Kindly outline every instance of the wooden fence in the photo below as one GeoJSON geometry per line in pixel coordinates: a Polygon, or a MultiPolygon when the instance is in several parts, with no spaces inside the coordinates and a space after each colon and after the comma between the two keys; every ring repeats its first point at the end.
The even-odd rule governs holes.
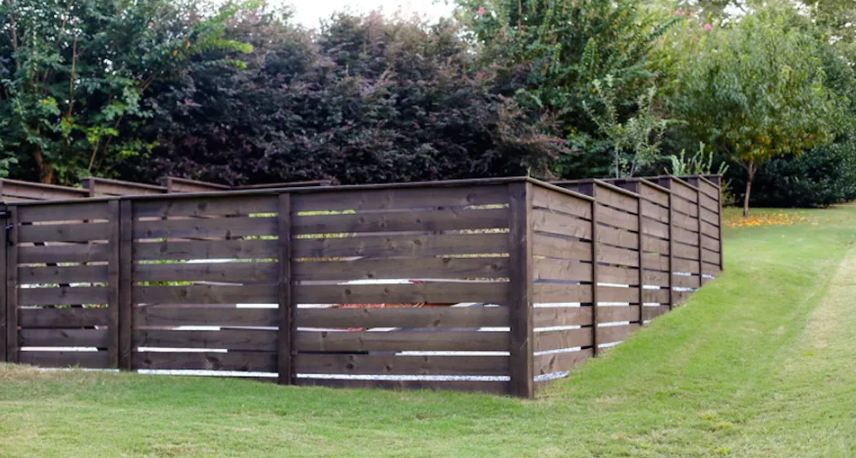
{"type": "Polygon", "coordinates": [[[285,384],[360,387],[369,386],[443,388],[485,391],[531,397],[544,382],[566,375],[577,363],[624,339],[629,332],[681,302],[687,294],[721,269],[718,186],[699,176],[687,182],[668,176],[650,180],[566,182],[555,185],[526,178],[517,178],[386,185],[319,187],[147,195],[9,204],[4,214],[8,230],[2,233],[1,294],[0,359],[49,367],[73,366],[148,371],[186,371],[265,378],[285,384]]]}

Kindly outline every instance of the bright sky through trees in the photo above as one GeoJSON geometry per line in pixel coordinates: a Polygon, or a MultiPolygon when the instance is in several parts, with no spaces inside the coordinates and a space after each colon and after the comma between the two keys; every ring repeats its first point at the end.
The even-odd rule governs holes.
{"type": "Polygon", "coordinates": [[[327,18],[336,11],[346,11],[358,13],[364,13],[379,9],[384,15],[389,16],[393,15],[397,12],[406,17],[415,14],[425,17],[430,20],[434,20],[443,16],[450,16],[453,9],[451,2],[443,0],[314,0],[281,0],[286,4],[290,4],[294,11],[296,21],[307,27],[317,27],[321,19],[327,18]]]}

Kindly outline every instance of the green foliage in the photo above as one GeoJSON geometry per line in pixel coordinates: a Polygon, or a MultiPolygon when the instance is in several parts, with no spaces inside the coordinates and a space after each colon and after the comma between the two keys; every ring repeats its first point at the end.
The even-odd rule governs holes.
{"type": "Polygon", "coordinates": [[[670,168],[666,169],[666,173],[678,176],[693,175],[710,175],[712,174],[725,175],[728,169],[728,165],[724,162],[720,162],[718,168],[714,169],[714,156],[713,151],[705,151],[706,147],[705,143],[699,143],[698,150],[690,156],[686,156],[686,150],[682,150],[678,155],[671,155],[668,157],[670,164],[670,168]]]}
{"type": "MultiPolygon", "coordinates": [[[[856,199],[856,141],[848,137],[829,145],[815,148],[799,156],[774,158],[761,168],[753,181],[756,191],[752,193],[751,202],[753,206],[784,207],[823,207],[856,199]]],[[[737,177],[736,184],[742,184],[743,180],[737,177]]]]}
{"type": "Polygon", "coordinates": [[[131,2],[119,0],[6,0],[0,6],[0,117],[5,121],[0,127],[3,140],[1,155],[16,155],[25,169],[17,174],[50,182],[71,182],[82,173],[108,173],[116,163],[148,147],[136,135],[137,129],[153,115],[144,105],[143,100],[150,95],[148,90],[155,81],[174,78],[182,72],[191,58],[212,49],[250,50],[246,44],[223,38],[223,23],[237,7],[229,4],[217,14],[207,16],[195,4],[162,0],[131,2]],[[192,22],[191,17],[203,18],[192,22]]]}
{"type": "Polygon", "coordinates": [[[662,20],[642,7],[639,0],[594,0],[549,2],[541,0],[458,0],[457,17],[468,27],[470,39],[477,44],[483,66],[496,71],[498,89],[509,95],[513,95],[520,105],[538,117],[549,116],[574,152],[561,156],[554,166],[556,174],[565,177],[614,175],[614,153],[627,147],[616,143],[619,139],[606,133],[595,120],[612,119],[612,125],[623,125],[635,117],[641,119],[651,115],[638,102],[646,100],[649,88],[654,85],[656,75],[649,67],[648,56],[657,39],[671,24],[672,20],[662,20]],[[605,108],[595,82],[610,81],[610,111],[599,111],[605,108]]]}
{"type": "Polygon", "coordinates": [[[753,11],[729,27],[704,27],[688,21],[680,45],[683,58],[676,66],[676,83],[670,96],[670,108],[676,116],[686,121],[688,129],[694,136],[741,165],[746,170],[747,196],[750,192],[752,179],[759,166],[773,157],[791,154],[800,154],[803,150],[828,143],[840,129],[847,99],[827,86],[823,62],[824,44],[804,29],[800,20],[790,8],[782,6],[753,11]]]}

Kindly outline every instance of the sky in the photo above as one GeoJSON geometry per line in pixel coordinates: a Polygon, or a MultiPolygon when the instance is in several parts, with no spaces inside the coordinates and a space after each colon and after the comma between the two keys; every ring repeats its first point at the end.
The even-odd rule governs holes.
{"type": "Polygon", "coordinates": [[[451,1],[443,0],[436,1],[432,0],[283,0],[283,3],[292,5],[295,15],[295,20],[306,27],[313,28],[319,26],[319,20],[326,18],[336,11],[348,11],[358,13],[364,13],[374,10],[380,10],[386,15],[392,15],[399,11],[405,18],[415,13],[430,20],[434,20],[443,16],[449,16],[453,8],[451,1]]]}

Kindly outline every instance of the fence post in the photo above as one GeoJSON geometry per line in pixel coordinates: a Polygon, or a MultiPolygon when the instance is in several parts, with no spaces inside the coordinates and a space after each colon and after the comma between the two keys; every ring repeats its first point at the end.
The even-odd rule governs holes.
{"type": "Polygon", "coordinates": [[[700,180],[696,180],[697,214],[696,219],[697,217],[698,237],[698,254],[699,284],[699,288],[704,285],[704,274],[703,251],[702,219],[701,216],[702,213],[701,200],[702,193],[700,180]]]}
{"type": "Polygon", "coordinates": [[[7,319],[6,314],[7,314],[6,281],[6,258],[8,250],[7,235],[6,225],[8,224],[8,209],[4,207],[0,211],[0,223],[2,223],[2,228],[0,228],[0,362],[7,361],[6,346],[7,319]]]}
{"type": "Polygon", "coordinates": [[[673,222],[673,196],[670,185],[668,188],[668,216],[669,220],[668,227],[668,245],[669,249],[668,266],[668,305],[670,312],[674,307],[674,267],[673,263],[674,257],[674,245],[673,222]]]}
{"type": "Polygon", "coordinates": [[[641,186],[637,181],[635,190],[637,202],[637,219],[638,223],[637,228],[637,238],[639,256],[638,277],[639,299],[639,315],[638,313],[640,327],[644,325],[644,315],[643,311],[644,303],[644,259],[643,214],[642,215],[643,209],[641,191],[641,186]]]}
{"type": "Polygon", "coordinates": [[[278,197],[278,258],[279,272],[278,285],[279,309],[278,356],[278,384],[293,384],[295,375],[293,372],[292,343],[294,336],[294,305],[292,299],[291,273],[292,269],[291,262],[292,258],[291,247],[291,193],[280,193],[278,197]]]}
{"type": "Polygon", "coordinates": [[[510,252],[510,285],[509,298],[511,339],[509,372],[511,394],[531,399],[534,395],[534,369],[533,354],[534,348],[533,305],[530,291],[533,281],[532,228],[530,222],[532,202],[532,185],[526,181],[508,184],[508,194],[510,210],[510,228],[509,232],[510,252]]]}
{"type": "Polygon", "coordinates": [[[6,289],[5,293],[6,301],[6,360],[10,362],[18,362],[18,329],[17,306],[18,301],[17,288],[17,277],[18,271],[17,267],[18,235],[19,230],[17,226],[18,220],[17,208],[11,207],[9,210],[9,217],[5,232],[7,237],[6,250],[6,289]]]}
{"type": "Polygon", "coordinates": [[[598,343],[598,301],[598,259],[599,255],[598,238],[598,220],[597,183],[593,181],[590,185],[591,187],[589,194],[592,196],[591,206],[591,237],[592,277],[592,346],[592,356],[595,357],[599,354],[598,343]]]}
{"type": "Polygon", "coordinates": [[[118,289],[118,368],[126,370],[133,370],[133,245],[133,201],[129,199],[121,199],[119,203],[119,234],[118,277],[117,281],[118,289]]]}
{"type": "Polygon", "coordinates": [[[110,232],[109,238],[110,256],[108,262],[108,282],[109,291],[108,304],[110,339],[108,368],[119,368],[120,342],[120,296],[121,282],[120,278],[121,224],[120,200],[112,200],[107,203],[110,216],[109,224],[110,232]]]}

